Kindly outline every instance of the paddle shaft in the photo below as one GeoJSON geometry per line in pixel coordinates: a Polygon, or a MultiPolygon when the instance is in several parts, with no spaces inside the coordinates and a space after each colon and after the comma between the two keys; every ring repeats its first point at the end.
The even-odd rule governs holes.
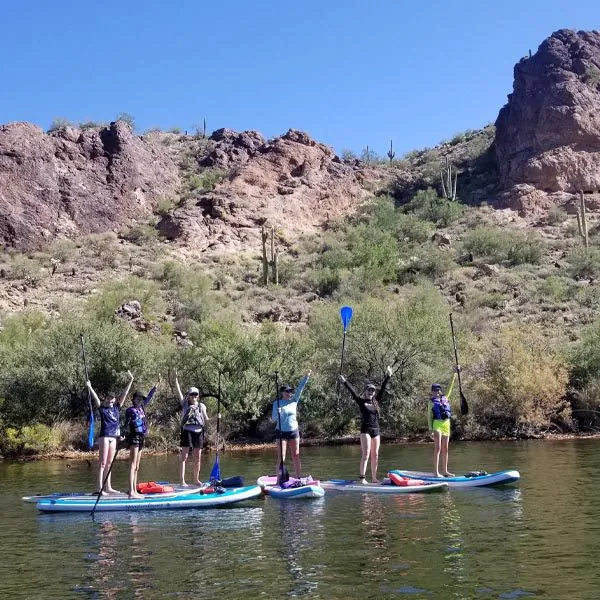
{"type": "Polygon", "coordinates": [[[456,367],[456,373],[458,381],[460,398],[461,400],[461,411],[464,416],[468,411],[468,406],[462,389],[461,376],[458,354],[457,346],[453,322],[452,313],[450,313],[449,317],[451,329],[455,359],[456,367]]]}
{"type": "MultiPolygon", "coordinates": [[[[341,376],[343,372],[343,367],[345,350],[345,346],[347,330],[344,328],[343,337],[342,348],[341,353],[340,368],[339,375],[341,376]]],[[[338,409],[340,404],[340,380],[338,377],[337,385],[337,389],[336,389],[338,409]]]]}
{"type": "Polygon", "coordinates": [[[279,381],[278,377],[278,373],[276,371],[275,375],[276,393],[278,412],[278,419],[279,441],[280,463],[280,471],[281,477],[277,477],[280,479],[279,484],[283,483],[284,478],[284,470],[285,468],[283,456],[283,442],[281,425],[280,404],[279,381]]]}
{"type": "MultiPolygon", "coordinates": [[[[89,375],[85,350],[84,338],[83,334],[80,334],[80,339],[84,369],[85,376],[86,380],[86,386],[89,379],[89,375]]],[[[90,414],[89,418],[90,422],[90,428],[93,427],[93,410],[91,393],[88,387],[88,402],[90,414]]],[[[90,444],[90,450],[93,447],[93,443],[90,444]]],[[[88,441],[92,437],[88,434],[88,441]]]]}
{"type": "Polygon", "coordinates": [[[93,518],[94,513],[107,482],[110,475],[116,458],[120,448],[118,438],[117,440],[117,444],[113,458],[109,466],[109,468],[104,478],[101,489],[99,491],[93,508],[90,514],[93,518]]]}

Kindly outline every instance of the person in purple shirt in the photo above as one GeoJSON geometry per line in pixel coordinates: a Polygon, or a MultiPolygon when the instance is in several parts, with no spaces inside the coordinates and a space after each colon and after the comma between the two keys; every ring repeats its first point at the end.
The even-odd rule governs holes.
{"type": "Polygon", "coordinates": [[[140,460],[145,438],[148,432],[145,408],[152,398],[155,393],[160,382],[160,377],[159,380],[153,387],[146,396],[139,390],[134,393],[132,399],[132,406],[128,407],[125,413],[125,424],[124,429],[127,447],[129,448],[130,452],[129,489],[128,494],[130,498],[140,498],[143,496],[137,492],[137,484],[140,460]]]}
{"type": "Polygon", "coordinates": [[[110,392],[100,400],[90,381],[85,382],[92,396],[94,404],[100,415],[100,432],[98,440],[99,456],[98,481],[98,491],[103,495],[120,492],[112,488],[111,476],[110,471],[104,481],[105,469],[111,464],[117,449],[117,445],[120,438],[120,409],[123,402],[129,393],[133,380],[133,375],[128,370],[129,382],[121,395],[117,397],[114,393],[110,392]]]}

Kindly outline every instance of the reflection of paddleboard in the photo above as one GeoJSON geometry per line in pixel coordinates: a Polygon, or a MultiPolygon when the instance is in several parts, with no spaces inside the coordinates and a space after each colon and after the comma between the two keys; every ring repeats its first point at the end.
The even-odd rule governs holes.
{"type": "Polygon", "coordinates": [[[264,493],[275,498],[286,499],[319,498],[323,496],[325,492],[319,481],[313,480],[312,477],[298,479],[290,478],[289,482],[291,483],[291,487],[282,487],[277,484],[277,476],[262,476],[257,480],[257,484],[261,487],[264,493]]]}
{"type": "Polygon", "coordinates": [[[333,479],[321,483],[321,486],[326,490],[372,493],[395,494],[402,494],[422,492],[428,492],[436,490],[440,490],[447,487],[447,483],[443,482],[436,483],[434,482],[428,482],[422,485],[400,486],[392,485],[387,478],[383,483],[375,484],[371,483],[363,484],[359,483],[359,480],[349,480],[333,479]]]}
{"type": "MultiPolygon", "coordinates": [[[[261,490],[259,486],[248,486],[240,488],[221,489],[221,494],[213,488],[193,489],[171,494],[159,494],[147,495],[140,499],[131,499],[124,495],[102,496],[95,509],[96,512],[113,511],[130,511],[189,508],[206,508],[231,504],[260,496],[261,490]]],[[[41,512],[90,512],[96,502],[96,496],[68,496],[66,497],[43,498],[38,501],[36,506],[41,512]]]]}
{"type": "Polygon", "coordinates": [[[398,469],[390,472],[409,479],[418,479],[429,482],[443,482],[452,487],[472,487],[489,486],[510,484],[520,479],[520,473],[515,470],[509,470],[496,472],[488,474],[473,476],[436,477],[431,473],[416,471],[411,471],[398,469]]]}

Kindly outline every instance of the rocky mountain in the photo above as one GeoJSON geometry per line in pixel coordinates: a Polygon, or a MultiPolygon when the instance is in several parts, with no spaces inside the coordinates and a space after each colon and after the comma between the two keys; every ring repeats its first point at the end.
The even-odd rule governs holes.
{"type": "Polygon", "coordinates": [[[598,200],[595,195],[600,189],[600,33],[596,31],[583,31],[559,30],[544,41],[533,56],[522,58],[515,67],[513,93],[508,96],[508,102],[501,110],[497,119],[495,147],[503,192],[500,198],[502,204],[526,213],[571,201],[574,195],[580,190],[598,200]]]}
{"type": "MultiPolygon", "coordinates": [[[[184,240],[187,245],[203,250],[210,248],[241,249],[259,239],[261,225],[273,226],[286,237],[304,234],[326,225],[330,221],[353,212],[369,195],[364,185],[366,175],[364,167],[343,164],[331,148],[314,140],[305,133],[291,129],[285,135],[265,141],[259,133],[252,131],[238,133],[221,128],[212,135],[213,149],[200,162],[201,166],[227,169],[228,176],[213,191],[201,194],[176,209],[159,222],[158,229],[166,238],[184,240]]],[[[374,170],[369,177],[378,178],[374,170]]]]}
{"type": "Polygon", "coordinates": [[[29,123],[16,123],[0,126],[0,241],[19,250],[26,250],[40,246],[57,237],[118,230],[122,226],[152,213],[153,203],[162,196],[173,194],[179,185],[179,171],[176,163],[161,145],[152,139],[135,135],[125,122],[119,121],[107,127],[81,129],[70,127],[46,134],[39,128],[29,123]]]}

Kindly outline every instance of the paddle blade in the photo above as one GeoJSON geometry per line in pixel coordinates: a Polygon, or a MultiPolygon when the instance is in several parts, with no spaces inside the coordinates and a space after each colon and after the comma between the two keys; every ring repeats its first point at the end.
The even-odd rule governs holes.
{"type": "Polygon", "coordinates": [[[287,468],[284,463],[281,463],[278,475],[278,485],[282,486],[282,485],[288,481],[289,481],[289,474],[287,468]]]}
{"type": "Polygon", "coordinates": [[[340,315],[344,330],[344,332],[346,331],[349,324],[351,320],[353,313],[352,308],[348,306],[345,306],[340,309],[340,315]]]}
{"type": "Polygon", "coordinates": [[[460,395],[460,400],[461,398],[460,407],[461,413],[463,416],[467,415],[469,411],[469,407],[466,399],[464,395],[461,390],[460,395]]]}
{"type": "Polygon", "coordinates": [[[94,434],[95,422],[93,410],[90,414],[89,424],[88,435],[88,443],[90,450],[92,450],[94,446],[94,434]]]}
{"type": "Polygon", "coordinates": [[[218,456],[217,456],[214,464],[210,474],[210,481],[221,481],[221,475],[218,456]]]}

